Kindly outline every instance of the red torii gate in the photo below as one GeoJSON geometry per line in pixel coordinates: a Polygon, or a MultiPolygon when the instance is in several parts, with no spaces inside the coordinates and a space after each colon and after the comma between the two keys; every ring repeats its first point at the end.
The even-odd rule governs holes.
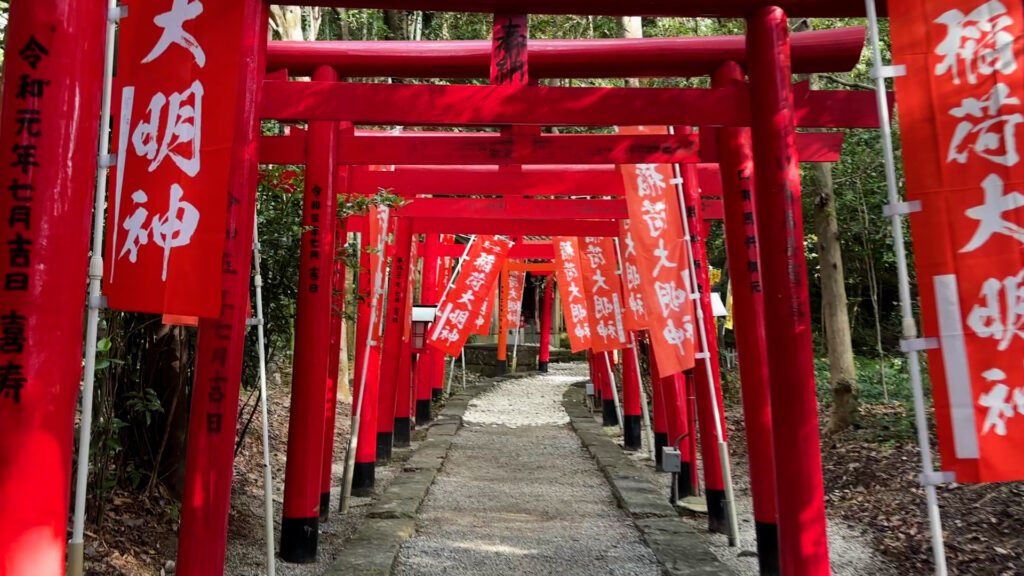
{"type": "MultiPolygon", "coordinates": [[[[605,120],[624,125],[626,120],[657,124],[688,124],[753,125],[754,155],[763,170],[757,173],[759,203],[756,211],[769,232],[762,238],[765,295],[785,305],[769,306],[764,314],[772,326],[791,339],[769,338],[767,348],[771,378],[791,385],[771,388],[773,413],[791,419],[775,429],[776,442],[790,449],[779,461],[798,465],[791,480],[795,489],[779,494],[782,556],[785,573],[814,574],[827,573],[820,471],[813,401],[813,372],[809,356],[810,342],[801,231],[783,226],[784,222],[800,222],[799,180],[792,138],[797,116],[790,84],[791,58],[784,12],[760,0],[446,0],[331,0],[326,4],[373,8],[514,12],[747,17],[752,88],[762,97],[752,102],[746,90],[724,86],[705,94],[677,92],[694,98],[704,113],[712,104],[706,94],[722,98],[716,104],[755,106],[753,114],[711,114],[696,121],[679,111],[660,117],[671,94],[649,92],[642,103],[655,105],[648,115],[614,110],[614,105],[637,103],[624,92],[563,92],[557,89],[436,90],[425,94],[450,107],[479,96],[504,105],[523,106],[565,97],[572,106],[598,102],[598,109],[614,113],[605,120]],[[801,538],[801,521],[805,523],[807,537],[801,538]]],[[[61,2],[17,3],[11,18],[11,30],[46,27],[66,39],[50,52],[73,62],[60,82],[49,85],[55,114],[74,108],[74,103],[56,110],[68,95],[79,95],[81,118],[52,126],[50,140],[40,141],[39,156],[53,157],[57,166],[90,166],[78,158],[84,148],[67,147],[79,130],[89,134],[95,126],[82,118],[96,117],[97,70],[80,63],[79,56],[99,54],[102,18],[88,19],[88,14],[104,14],[102,2],[83,3],[63,13],[61,2]]],[[[232,163],[238,174],[231,187],[243,201],[230,206],[227,217],[240,231],[227,245],[228,255],[240,265],[248,262],[253,204],[251,198],[259,137],[255,121],[259,107],[259,84],[266,45],[266,4],[261,0],[245,0],[245,33],[242,49],[256,57],[246,62],[245,77],[258,80],[242,88],[237,113],[240,121],[232,163]]],[[[183,515],[182,554],[194,559],[195,573],[222,572],[231,463],[218,458],[209,479],[191,488],[183,515]]],[[[37,246],[60,246],[65,235],[84,236],[81,213],[39,206],[33,232],[37,246]]],[[[231,347],[231,366],[224,378],[237,387],[245,318],[236,314],[201,323],[199,340],[223,337],[231,347]]],[[[863,16],[858,0],[781,0],[776,2],[795,16],[863,16]]],[[[411,94],[407,91],[359,87],[313,87],[315,92],[339,94],[366,121],[376,116],[354,99],[378,95],[384,104],[411,94]]],[[[40,417],[52,408],[26,402],[17,420],[29,428],[26,437],[60,439],[60,423],[40,417]]],[[[78,381],[33,368],[29,400],[53,391],[53,397],[78,381]]],[[[68,197],[85,198],[89,177],[68,179],[74,190],[47,181],[65,173],[49,172],[34,180],[40,195],[77,193],[68,197]]],[[[451,122],[489,123],[524,123],[525,115],[506,106],[499,114],[463,113],[451,122]]],[[[64,526],[67,506],[53,506],[59,486],[40,495],[47,528],[64,526]]],[[[67,281],[31,287],[30,297],[49,304],[52,289],[74,284],[73,269],[79,269],[78,285],[82,285],[84,265],[63,270],[67,281]]],[[[246,282],[224,277],[225,302],[243,311],[247,300],[246,282]]],[[[52,322],[65,334],[81,334],[80,314],[55,307],[66,320],[52,322]]],[[[311,109],[278,100],[268,102],[262,109],[298,118],[311,109]]],[[[48,456],[56,469],[67,469],[58,461],[70,459],[70,439],[54,441],[48,456]]],[[[229,454],[234,440],[226,434],[220,439],[203,438],[203,448],[213,455],[229,454]]],[[[547,115],[566,114],[557,124],[579,122],[590,117],[562,106],[553,108],[547,115]]],[[[40,318],[33,317],[26,334],[34,341],[49,341],[40,318]]],[[[32,487],[33,476],[15,482],[10,491],[23,499],[32,487]]],[[[81,264],[88,254],[84,243],[69,247],[81,264]]],[[[209,366],[197,365],[197,383],[209,377],[209,366]]],[[[3,455],[18,454],[19,445],[2,444],[3,455]]],[[[49,351],[32,353],[32,361],[50,360],[49,351]]],[[[68,414],[73,407],[66,401],[54,413],[68,414]]],[[[39,520],[18,517],[17,521],[37,527],[39,520]]],[[[43,251],[35,265],[44,265],[49,252],[43,251]]],[[[549,116],[537,116],[532,122],[548,123],[549,116]]],[[[299,93],[292,87],[281,86],[283,92],[299,93]]],[[[68,345],[60,348],[77,352],[79,347],[68,345]]],[[[435,116],[414,121],[433,123],[435,116]]],[[[6,521],[2,533],[12,528],[6,521]]]]}
{"type": "MultiPolygon", "coordinates": [[[[733,98],[732,102],[744,103],[747,95],[745,86],[730,85],[714,90],[686,90],[644,91],[648,110],[636,114],[617,109],[635,95],[624,89],[549,89],[520,86],[515,88],[470,86],[387,86],[356,84],[313,83],[301,85],[275,80],[266,83],[264,88],[278,95],[265,97],[263,115],[283,119],[347,120],[359,123],[392,123],[410,125],[577,124],[635,124],[651,122],[653,116],[697,124],[686,114],[674,116],[669,104],[678,94],[710,103],[709,96],[733,98]],[[426,120],[423,115],[389,111],[389,102],[396,105],[410,98],[423,98],[422,103],[431,106],[426,120]],[[540,115],[529,112],[528,107],[539,103],[550,108],[540,115]],[[356,102],[366,97],[374,99],[375,107],[357,107],[356,102]],[[465,105],[481,98],[486,105],[468,111],[465,105]],[[331,109],[339,103],[346,105],[345,113],[340,114],[331,109]],[[565,98],[576,98],[566,105],[565,98]]],[[[424,146],[437,146],[439,142],[452,142],[446,150],[462,149],[462,156],[473,156],[481,163],[488,154],[492,164],[496,156],[511,165],[531,160],[529,152],[520,152],[535,146],[573,156],[569,146],[556,144],[562,137],[499,135],[470,136],[453,135],[350,136],[351,141],[364,140],[368,144],[388,140],[411,159],[396,159],[385,152],[385,146],[347,147],[355,155],[369,147],[371,152],[351,158],[339,155],[339,162],[352,163],[376,160],[382,163],[395,164],[405,161],[422,162],[436,161],[438,155],[428,156],[424,146]]],[[[795,115],[802,125],[876,127],[874,100],[855,93],[802,92],[804,104],[795,115]],[[826,104],[839,104],[834,111],[826,104]]],[[[747,123],[744,115],[724,112],[709,118],[703,109],[701,123],[732,125],[747,123]]],[[[591,151],[608,150],[621,154],[623,142],[607,143],[615,137],[584,136],[577,141],[600,142],[591,151]]],[[[685,156],[688,145],[677,140],[668,153],[685,156]]],[[[483,221],[483,230],[494,233],[501,220],[483,221]]],[[[495,206],[507,217],[510,206],[505,200],[495,206]]],[[[438,231],[450,231],[451,222],[435,222],[438,231]]],[[[434,217],[438,213],[421,212],[415,215],[421,220],[434,217]]],[[[663,148],[655,148],[655,154],[663,154],[663,148]]],[[[445,211],[451,219],[450,203],[445,211]]],[[[597,161],[608,162],[610,158],[602,157],[597,161]]],[[[298,159],[293,150],[288,156],[298,159]]],[[[517,208],[526,212],[525,204],[517,208]]],[[[415,99],[411,108],[417,108],[415,99]]]]}

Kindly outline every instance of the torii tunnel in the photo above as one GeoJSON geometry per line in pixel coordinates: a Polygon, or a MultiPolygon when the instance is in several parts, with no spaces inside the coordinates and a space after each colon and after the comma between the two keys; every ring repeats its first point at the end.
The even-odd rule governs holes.
{"type": "MultiPolygon", "coordinates": [[[[619,222],[629,217],[620,165],[675,164],[685,210],[674,217],[688,221],[705,322],[713,322],[704,246],[710,228],[701,221],[724,218],[730,277],[738,289],[734,302],[761,573],[812,576],[830,574],[801,210],[799,162],[835,162],[842,146],[841,128],[878,128],[879,120],[873,92],[811,90],[791,74],[844,72],[857,65],[866,39],[862,27],[789,34],[787,17],[864,17],[861,0],[341,0],[320,0],[319,6],[494,13],[495,37],[512,24],[525,32],[528,14],[628,15],[745,18],[745,37],[524,41],[518,74],[503,74],[497,62],[509,54],[494,41],[267,42],[268,6],[261,0],[238,0],[244,7],[245,82],[237,96],[238,125],[231,150],[231,197],[226,218],[236,226],[223,254],[239,271],[250,268],[258,164],[305,165],[301,289],[313,270],[335,270],[335,250],[346,232],[370,231],[366,217],[335,221],[334,197],[369,196],[386,189],[408,201],[391,212],[390,281],[383,335],[366,351],[372,320],[369,306],[358,309],[356,375],[364,402],[352,478],[353,494],[373,489],[376,462],[388,459],[393,446],[408,442],[412,423],[430,419],[430,401],[442,385],[445,356],[429,347],[416,355],[401,338],[410,319],[400,279],[409,277],[413,244],[424,271],[419,303],[438,304],[444,290],[440,261],[461,256],[464,247],[441,238],[450,235],[619,237],[619,222]],[[711,77],[710,88],[611,88],[539,86],[540,78],[711,77]],[[635,126],[672,127],[668,134],[545,133],[551,127],[615,128],[635,126]],[[489,79],[491,85],[347,82],[342,78],[489,79]],[[260,136],[259,121],[287,124],[283,135],[260,136]],[[416,127],[402,133],[379,131],[379,126],[416,127]]],[[[48,306],[47,317],[62,326],[59,347],[73,360],[32,377],[45,393],[64,402],[58,409],[40,407],[38,393],[25,395],[15,443],[6,404],[0,404],[0,558],[12,559],[7,574],[30,574],[17,568],[26,532],[44,526],[56,535],[40,542],[63,560],[72,442],[70,433],[81,368],[81,301],[60,292],[86,281],[88,224],[84,203],[71,212],[56,209],[37,230],[36,244],[65,239],[78,260],[28,295],[48,306]],[[60,481],[10,473],[32,459],[60,481]],[[43,437],[64,439],[44,456],[30,453],[43,437]]],[[[180,575],[224,574],[235,435],[209,430],[211,381],[228,382],[222,430],[234,431],[249,291],[245,274],[221,278],[222,316],[200,320],[177,566],[180,575]]],[[[317,562],[318,528],[338,479],[331,476],[340,323],[330,321],[344,275],[333,274],[331,290],[299,290],[280,556],[286,562],[317,562]]],[[[716,349],[708,349],[694,370],[655,383],[655,431],[663,444],[678,431],[699,429],[701,443],[680,451],[684,466],[678,488],[686,494],[698,484],[698,449],[711,531],[729,532],[723,472],[713,414],[723,410],[716,349]],[[696,414],[686,405],[689,393],[696,394],[696,414]]],[[[101,51],[105,1],[37,0],[12,6],[11,28],[55,21],[79,49],[101,51]]],[[[97,66],[79,62],[49,93],[85,93],[81,115],[59,127],[67,135],[98,132],[100,76],[97,66]]],[[[50,158],[84,167],[53,176],[88,198],[96,161],[83,160],[71,137],[44,151],[50,158]]],[[[539,273],[551,272],[552,244],[519,242],[508,257],[533,261],[539,273]]],[[[638,379],[625,384],[624,417],[639,419],[638,379]]],[[[552,313],[542,315],[541,368],[547,365],[552,313]]],[[[500,314],[498,362],[504,361],[507,318],[500,314]]],[[[359,292],[369,293],[372,279],[359,273],[359,292]]],[[[548,312],[554,297],[549,283],[542,300],[548,312]]],[[[44,328],[29,327],[28,338],[39,338],[44,328]]],[[[604,368],[594,368],[595,385],[605,376],[604,368]]],[[[637,362],[633,347],[623,362],[637,362]]]]}

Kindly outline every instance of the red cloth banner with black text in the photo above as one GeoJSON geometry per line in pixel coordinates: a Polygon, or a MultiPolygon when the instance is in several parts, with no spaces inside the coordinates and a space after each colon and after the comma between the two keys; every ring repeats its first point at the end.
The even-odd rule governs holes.
{"type": "Polygon", "coordinates": [[[129,0],[122,3],[128,14],[120,20],[117,72],[120,91],[115,97],[116,117],[113,143],[117,159],[109,201],[106,246],[105,290],[110,307],[134,311],[216,318],[220,313],[220,279],[222,273],[249,274],[222,260],[226,228],[224,215],[230,203],[228,182],[231,150],[233,145],[239,53],[243,7],[242,3],[169,0],[129,0]]]}
{"type": "MultiPolygon", "coordinates": [[[[692,368],[695,361],[696,333],[694,296],[680,208],[676,187],[671,184],[674,176],[670,165],[641,164],[637,165],[621,165],[632,236],[634,243],[641,287],[650,315],[650,336],[661,378],[692,368]]],[[[663,127],[640,127],[620,128],[621,134],[664,134],[668,131],[663,127]]]]}
{"type": "Polygon", "coordinates": [[[507,313],[507,323],[510,329],[517,329],[523,327],[522,316],[522,305],[527,272],[524,271],[509,270],[506,276],[503,276],[503,280],[507,278],[507,281],[503,287],[502,297],[506,299],[505,306],[507,313]]]}
{"type": "Polygon", "coordinates": [[[638,331],[647,330],[650,325],[650,320],[647,302],[642,285],[643,283],[640,272],[635,243],[629,219],[620,220],[620,246],[622,273],[622,291],[624,303],[624,313],[623,318],[626,329],[630,331],[638,331]]]}
{"type": "Polygon", "coordinates": [[[386,305],[381,297],[386,285],[386,254],[388,243],[390,209],[385,206],[370,206],[368,216],[368,232],[371,244],[375,249],[374,253],[370,254],[370,271],[371,285],[375,291],[373,297],[377,304],[376,315],[371,326],[372,341],[379,345],[386,305]]]}
{"type": "Polygon", "coordinates": [[[592,349],[597,352],[623,349],[629,344],[623,319],[622,295],[617,266],[617,258],[613,239],[606,237],[586,237],[579,239],[581,268],[584,288],[587,299],[592,340],[592,349]]]}
{"type": "Polygon", "coordinates": [[[907,188],[913,237],[924,335],[936,338],[940,347],[929,351],[929,364],[943,469],[955,472],[957,482],[992,482],[1024,479],[1024,335],[1024,170],[1019,139],[1024,116],[1024,63],[1021,59],[1024,13],[1020,2],[976,0],[893,0],[890,6],[893,61],[907,66],[907,75],[896,80],[907,188]]]}
{"type": "Polygon", "coordinates": [[[592,344],[592,337],[589,318],[588,303],[583,284],[579,241],[574,237],[556,237],[553,239],[558,287],[561,297],[567,332],[572,352],[589,349],[592,344]]]}
{"type": "Polygon", "coordinates": [[[428,340],[429,344],[451,356],[458,356],[474,327],[470,320],[478,311],[489,290],[493,287],[506,260],[508,252],[513,243],[509,238],[495,236],[477,236],[473,242],[461,265],[458,276],[438,306],[439,317],[435,320],[428,340]]]}

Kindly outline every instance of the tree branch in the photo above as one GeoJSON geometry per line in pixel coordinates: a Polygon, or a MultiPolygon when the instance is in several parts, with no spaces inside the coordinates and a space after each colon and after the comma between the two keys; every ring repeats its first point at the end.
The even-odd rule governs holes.
{"type": "Polygon", "coordinates": [[[875,90],[873,86],[857,82],[844,80],[836,76],[829,74],[818,74],[818,76],[825,78],[840,85],[850,88],[854,88],[866,90],[875,90]]]}

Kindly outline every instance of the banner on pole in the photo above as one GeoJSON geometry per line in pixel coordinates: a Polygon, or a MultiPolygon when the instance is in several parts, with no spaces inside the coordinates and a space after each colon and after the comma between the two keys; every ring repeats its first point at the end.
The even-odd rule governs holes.
{"type": "Polygon", "coordinates": [[[561,297],[564,315],[570,347],[573,352],[589,349],[593,343],[590,325],[587,299],[584,291],[578,239],[574,237],[554,237],[554,249],[558,287],[561,297]]]}
{"type": "Polygon", "coordinates": [[[452,286],[444,296],[438,307],[439,317],[435,320],[428,340],[429,344],[451,356],[459,355],[474,326],[469,320],[479,308],[487,293],[493,287],[504,264],[513,242],[506,237],[492,236],[478,236],[471,245],[452,286]]]}
{"type": "Polygon", "coordinates": [[[896,80],[907,188],[913,238],[924,335],[937,338],[939,347],[928,352],[942,467],[956,473],[957,482],[992,482],[1024,479],[1024,462],[1018,456],[1024,448],[1024,174],[1018,138],[1024,118],[1024,64],[1020,57],[1024,32],[1024,13],[1021,2],[945,0],[927,2],[902,0],[890,6],[893,61],[907,66],[907,74],[896,80]]]}
{"type": "MultiPolygon", "coordinates": [[[[647,304],[650,320],[649,327],[651,344],[657,359],[659,377],[665,377],[692,368],[695,362],[696,330],[694,300],[696,292],[692,285],[679,200],[675,187],[670,185],[673,179],[673,171],[669,165],[640,164],[619,166],[623,179],[632,236],[640,279],[640,287],[647,304]]],[[[662,127],[641,127],[620,128],[622,134],[663,134],[668,131],[662,127]]]]}
{"type": "Polygon", "coordinates": [[[487,290],[482,294],[485,299],[483,307],[481,309],[481,313],[474,322],[473,334],[480,335],[490,335],[493,313],[497,294],[495,292],[494,285],[487,290]]]}
{"type": "Polygon", "coordinates": [[[628,346],[629,342],[624,325],[621,288],[617,268],[617,259],[613,239],[606,237],[587,237],[579,239],[580,259],[584,290],[587,300],[592,340],[592,348],[596,353],[622,349],[628,346]]]}
{"type": "Polygon", "coordinates": [[[631,228],[631,224],[628,219],[620,220],[620,232],[619,236],[622,272],[622,291],[624,302],[624,313],[623,318],[626,329],[630,331],[638,331],[647,330],[650,326],[650,320],[647,301],[642,287],[643,283],[639,267],[635,242],[631,228]]]}
{"type": "Polygon", "coordinates": [[[105,291],[111,308],[186,316],[217,317],[221,311],[220,274],[249,274],[223,261],[227,206],[240,201],[229,196],[230,153],[233,147],[238,68],[241,62],[243,3],[166,0],[151,1],[131,0],[123,3],[128,15],[120,20],[117,72],[120,91],[115,97],[114,145],[117,160],[109,202],[106,247],[105,291]]]}
{"type": "Polygon", "coordinates": [[[522,310],[522,304],[527,273],[525,271],[508,269],[507,275],[502,276],[504,284],[502,292],[502,296],[505,300],[506,317],[509,328],[514,329],[518,329],[523,327],[522,310]]]}

